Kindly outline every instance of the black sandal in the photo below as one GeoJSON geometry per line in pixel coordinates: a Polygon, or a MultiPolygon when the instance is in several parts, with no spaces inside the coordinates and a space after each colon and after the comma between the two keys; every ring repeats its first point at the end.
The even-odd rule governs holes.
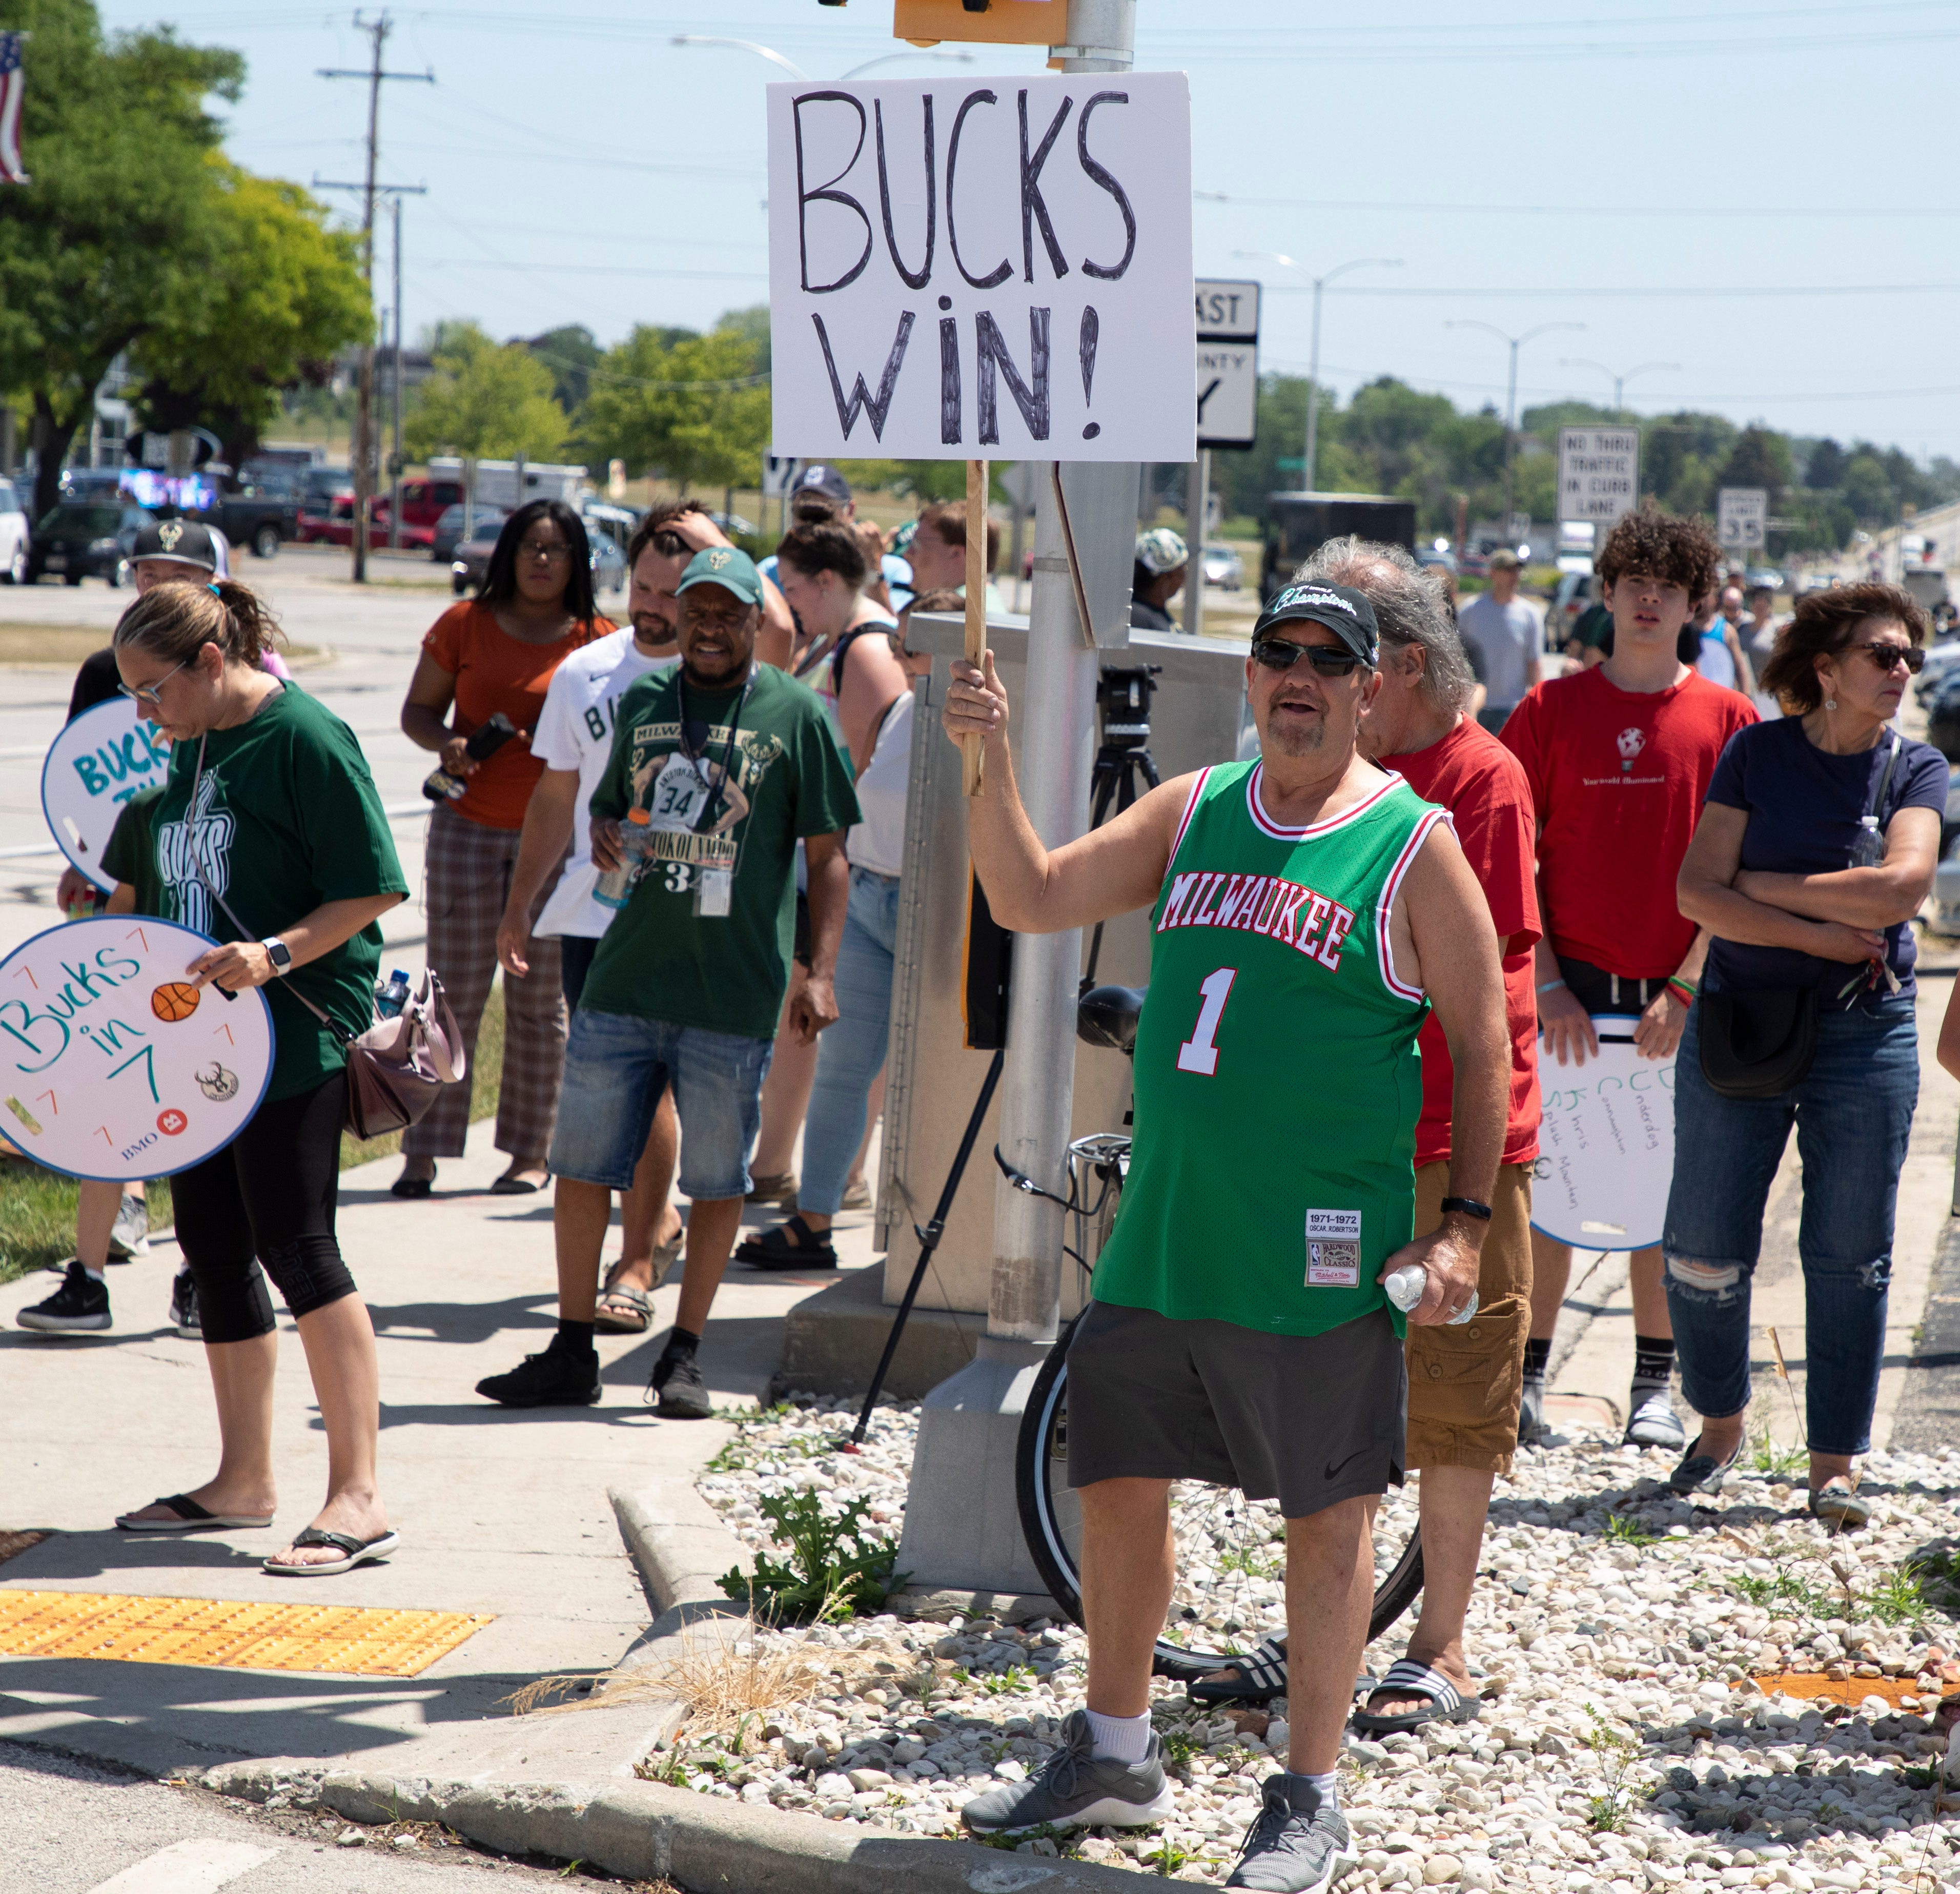
{"type": "Polygon", "coordinates": [[[835,1269],[839,1260],[828,1236],[813,1230],[800,1214],[791,1216],[783,1225],[763,1231],[759,1237],[742,1242],[734,1251],[735,1259],[753,1267],[767,1270],[835,1269]],[[794,1243],[787,1233],[795,1233],[794,1243]]]}

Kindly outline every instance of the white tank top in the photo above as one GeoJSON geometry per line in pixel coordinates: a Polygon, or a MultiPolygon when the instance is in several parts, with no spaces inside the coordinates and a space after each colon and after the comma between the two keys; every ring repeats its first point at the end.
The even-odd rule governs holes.
{"type": "Polygon", "coordinates": [[[862,819],[848,832],[847,857],[851,865],[894,877],[902,872],[915,696],[909,688],[893,702],[880,727],[871,756],[855,786],[862,819]]]}

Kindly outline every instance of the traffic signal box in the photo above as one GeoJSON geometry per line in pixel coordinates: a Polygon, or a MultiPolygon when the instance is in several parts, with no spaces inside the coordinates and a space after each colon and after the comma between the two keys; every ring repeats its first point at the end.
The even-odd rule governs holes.
{"type": "Polygon", "coordinates": [[[916,45],[928,46],[945,41],[1061,46],[1067,42],[1067,0],[979,0],[977,6],[972,0],[895,0],[894,35],[916,45]]]}

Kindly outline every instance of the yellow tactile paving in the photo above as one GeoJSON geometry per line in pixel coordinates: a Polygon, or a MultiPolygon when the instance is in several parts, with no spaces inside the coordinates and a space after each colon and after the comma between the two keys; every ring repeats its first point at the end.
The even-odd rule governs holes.
{"type": "Polygon", "coordinates": [[[245,1602],[68,1592],[0,1590],[0,1654],[374,1676],[414,1676],[493,1619],[491,1615],[418,1610],[245,1602]]]}

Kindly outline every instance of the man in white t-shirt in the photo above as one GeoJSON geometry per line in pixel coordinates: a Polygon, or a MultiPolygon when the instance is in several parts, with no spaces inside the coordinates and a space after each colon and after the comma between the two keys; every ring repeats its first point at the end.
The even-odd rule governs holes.
{"type": "Polygon", "coordinates": [[[1493,732],[1500,730],[1516,705],[1540,680],[1541,623],[1537,614],[1517,596],[1520,567],[1516,553],[1501,548],[1489,558],[1488,590],[1471,600],[1457,614],[1459,633],[1466,646],[1473,647],[1482,662],[1487,702],[1478,713],[1478,721],[1493,732]]]}
{"type": "MultiPolygon", "coordinates": [[[[702,511],[691,501],[657,503],[641,520],[628,545],[630,625],[573,652],[554,673],[530,746],[546,767],[527,805],[517,864],[498,935],[498,957],[507,976],[526,977],[530,934],[560,937],[563,982],[568,1009],[576,1008],[595,950],[614,912],[593,898],[597,873],[590,858],[587,803],[611,756],[616,704],[632,683],[677,664],[676,588],[687,562],[702,547],[730,543],[702,511]],[[528,921],[533,902],[562,857],[564,869],[533,929],[528,921]]],[[[643,1333],[651,1321],[650,1295],[682,1238],[680,1218],[669,1201],[678,1152],[679,1128],[670,1087],[662,1097],[629,1191],[622,1194],[622,1253],[592,1305],[592,1283],[561,1287],[561,1316],[614,1333],[643,1333]]]]}

